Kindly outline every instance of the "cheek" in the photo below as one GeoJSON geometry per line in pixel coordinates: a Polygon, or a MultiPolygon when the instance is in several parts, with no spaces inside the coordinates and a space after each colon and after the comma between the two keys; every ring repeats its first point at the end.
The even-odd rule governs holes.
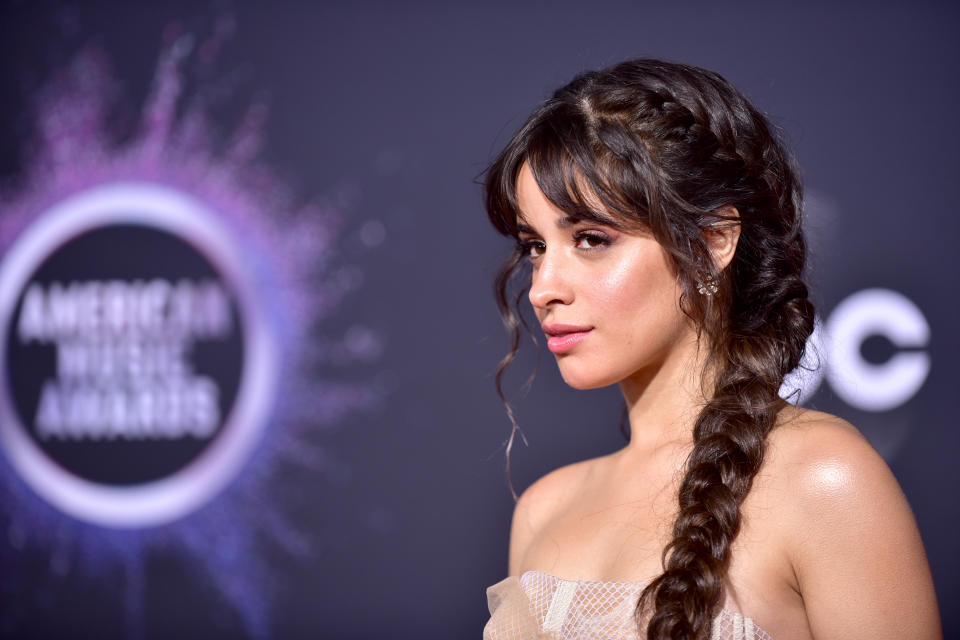
{"type": "Polygon", "coordinates": [[[653,328],[650,323],[661,323],[674,318],[679,311],[678,301],[680,292],[675,276],[660,256],[645,255],[631,260],[623,260],[597,275],[590,289],[594,305],[602,314],[627,330],[633,327],[653,328]]]}

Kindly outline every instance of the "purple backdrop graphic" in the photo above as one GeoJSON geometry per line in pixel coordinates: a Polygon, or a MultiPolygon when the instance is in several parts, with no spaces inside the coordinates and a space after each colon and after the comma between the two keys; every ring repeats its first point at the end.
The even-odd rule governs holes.
{"type": "MultiPolygon", "coordinates": [[[[291,520],[291,510],[302,507],[303,487],[287,486],[276,477],[278,469],[297,464],[318,474],[328,466],[316,434],[343,412],[370,405],[377,397],[375,385],[340,381],[315,369],[333,358],[367,359],[377,354],[377,336],[355,325],[343,340],[310,341],[310,325],[327,315],[356,282],[356,274],[329,269],[341,222],[329,205],[299,205],[267,167],[257,162],[266,106],[253,102],[218,152],[210,115],[211,91],[200,86],[179,113],[189,64],[208,74],[233,20],[221,18],[204,41],[174,25],[165,31],[155,74],[134,135],[118,143],[108,115],[120,87],[109,73],[109,54],[95,46],[85,47],[35,95],[36,140],[27,141],[32,154],[1,208],[0,323],[4,326],[2,439],[5,459],[0,475],[10,551],[48,555],[52,580],[70,573],[80,580],[100,581],[112,569],[122,569],[123,625],[110,624],[118,633],[134,637],[153,635],[144,624],[150,579],[144,565],[158,548],[210,582],[237,614],[242,631],[253,637],[270,636],[271,584],[278,579],[264,556],[264,546],[275,546],[296,557],[310,556],[314,541],[291,520]]],[[[6,576],[6,604],[29,602],[35,587],[50,588],[46,579],[32,586],[16,568],[6,576]]],[[[3,624],[15,635],[32,624],[19,608],[8,607],[3,624]]]]}
{"type": "MultiPolygon", "coordinates": [[[[954,541],[960,518],[955,374],[957,301],[946,279],[959,265],[948,243],[960,230],[949,188],[956,172],[960,8],[944,3],[771,7],[696,3],[677,8],[621,3],[517,6],[498,3],[366,5],[143,3],[13,2],[0,8],[0,113],[0,307],[3,416],[0,425],[0,633],[5,637],[175,637],[478,638],[486,616],[484,588],[505,576],[511,498],[503,474],[503,447],[510,425],[492,389],[492,373],[507,344],[489,291],[499,261],[511,247],[488,226],[474,179],[535,105],[576,72],[643,54],[715,68],[742,89],[783,128],[804,172],[818,329],[811,348],[822,367],[785,385],[809,406],[839,414],[859,427],[890,463],[915,511],[931,561],[948,638],[959,637],[960,558],[954,541]]],[[[549,356],[528,345],[507,379],[529,447],[514,447],[513,479],[518,491],[551,468],[618,448],[619,392],[614,388],[581,394],[565,388],[549,356]],[[538,378],[524,397],[519,388],[539,358],[538,378]]]]}

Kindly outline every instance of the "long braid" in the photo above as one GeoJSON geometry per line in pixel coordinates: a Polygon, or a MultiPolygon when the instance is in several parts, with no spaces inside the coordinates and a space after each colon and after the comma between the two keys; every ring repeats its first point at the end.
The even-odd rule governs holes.
{"type": "MultiPolygon", "coordinates": [[[[640,614],[651,598],[654,606],[646,637],[685,639],[704,637],[721,602],[733,542],[741,527],[740,508],[763,461],[767,437],[784,405],[778,394],[784,376],[798,365],[813,324],[813,310],[802,278],[806,251],[800,225],[801,190],[789,157],[775,141],[763,117],[749,111],[752,135],[736,134],[745,127],[732,125],[728,110],[689,109],[688,131],[696,128],[696,135],[717,140],[704,144],[718,165],[726,165],[736,180],[726,185],[731,191],[750,195],[742,204],[742,228],[737,251],[724,282],[729,288],[728,313],[714,316],[718,321],[705,323],[712,338],[717,375],[712,397],[698,415],[693,432],[693,445],[679,492],[679,512],[673,528],[673,538],[664,550],[664,573],[646,587],[637,609],[640,614]],[[726,116],[711,119],[711,112],[726,116]]],[[[697,90],[700,96],[713,96],[700,82],[697,90]]],[[[684,112],[682,97],[673,101],[674,108],[684,112]]]]}
{"type": "MultiPolygon", "coordinates": [[[[665,550],[665,572],[647,587],[642,598],[654,597],[655,610],[648,624],[648,638],[699,638],[705,634],[722,598],[722,586],[730,561],[730,549],[741,525],[740,507],[763,460],[768,435],[783,404],[775,392],[778,386],[767,365],[791,357],[777,336],[759,335],[741,336],[731,341],[733,357],[719,378],[714,396],[698,416],[694,430],[694,443],[679,493],[679,514],[673,528],[673,538],[665,550]]],[[[807,313],[795,307],[786,312],[798,320],[807,313]]]]}

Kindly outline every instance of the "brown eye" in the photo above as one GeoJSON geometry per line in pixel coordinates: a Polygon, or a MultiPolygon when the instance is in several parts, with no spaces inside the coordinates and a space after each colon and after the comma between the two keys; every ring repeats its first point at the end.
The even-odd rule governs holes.
{"type": "Polygon", "coordinates": [[[520,242],[518,245],[518,249],[519,253],[531,259],[541,256],[547,250],[544,242],[537,240],[529,240],[531,241],[520,242]]]}
{"type": "Polygon", "coordinates": [[[598,233],[582,233],[575,236],[575,241],[578,248],[585,249],[595,249],[610,245],[610,239],[605,236],[598,233]]]}

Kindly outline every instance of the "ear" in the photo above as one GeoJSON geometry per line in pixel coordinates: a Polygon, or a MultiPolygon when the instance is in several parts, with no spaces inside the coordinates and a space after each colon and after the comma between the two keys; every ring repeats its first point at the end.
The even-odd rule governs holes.
{"type": "Polygon", "coordinates": [[[730,204],[716,210],[715,214],[731,219],[719,221],[703,232],[706,241],[709,248],[714,265],[718,273],[727,267],[733,258],[741,230],[740,218],[738,210],[730,204]]]}

